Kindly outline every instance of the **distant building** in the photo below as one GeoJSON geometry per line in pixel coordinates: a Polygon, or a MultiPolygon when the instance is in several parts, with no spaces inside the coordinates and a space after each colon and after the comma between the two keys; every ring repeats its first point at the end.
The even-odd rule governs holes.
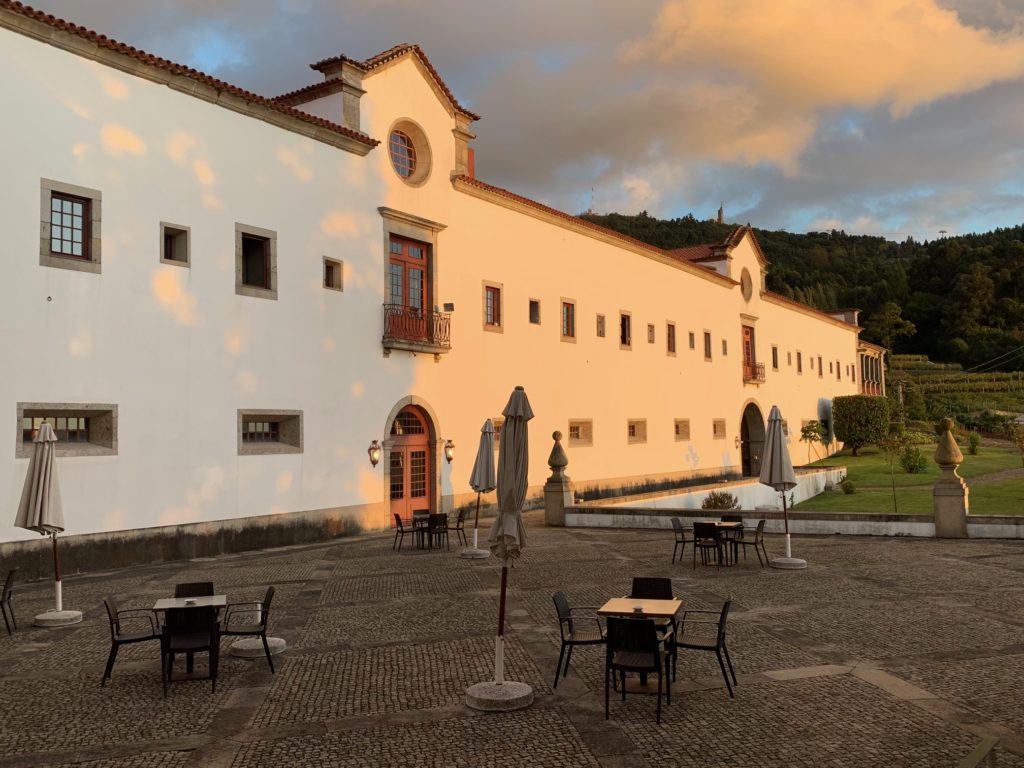
{"type": "MultiPolygon", "coordinates": [[[[16,507],[34,431],[44,418],[56,425],[68,531],[95,543],[131,529],[138,549],[163,537],[212,537],[230,547],[282,543],[356,528],[379,529],[417,509],[448,510],[473,498],[467,480],[483,420],[496,420],[514,385],[524,385],[537,415],[531,426],[530,494],[539,494],[553,431],[562,431],[576,487],[615,487],[696,476],[755,475],[759,470],[767,411],[776,403],[792,425],[815,417],[832,397],[861,391],[864,367],[857,325],[766,291],[767,262],[750,227],[737,227],[721,242],[666,252],[476,179],[472,146],[474,114],[459,103],[419,47],[402,44],[363,62],[339,56],[314,64],[323,81],[270,100],[10,2],[0,0],[0,90],[9,113],[0,130],[7,153],[0,188],[4,278],[0,283],[0,410],[17,428],[0,450],[0,485],[9,510],[16,507]],[[378,443],[380,464],[372,467],[367,448],[378,443]],[[453,464],[443,458],[449,440],[456,450],[453,464]]],[[[0,542],[29,537],[0,520],[0,542]]]]}

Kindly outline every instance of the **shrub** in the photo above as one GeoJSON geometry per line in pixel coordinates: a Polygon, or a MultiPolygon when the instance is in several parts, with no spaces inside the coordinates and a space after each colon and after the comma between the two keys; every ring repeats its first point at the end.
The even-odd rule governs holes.
{"type": "Polygon", "coordinates": [[[889,411],[888,402],[884,396],[853,395],[833,398],[833,420],[835,436],[850,448],[853,456],[857,456],[859,448],[867,444],[876,443],[886,438],[889,428],[889,411]]]}
{"type": "Polygon", "coordinates": [[[701,508],[705,510],[734,510],[740,507],[738,499],[732,494],[726,491],[711,491],[705,498],[702,503],[701,508]]]}
{"type": "Polygon", "coordinates": [[[981,442],[981,435],[975,431],[971,431],[968,435],[968,453],[971,455],[976,455],[978,454],[981,442]]]}
{"type": "Polygon", "coordinates": [[[915,446],[909,445],[904,448],[900,454],[900,464],[907,473],[914,474],[922,472],[927,468],[928,462],[921,450],[915,446]]]}
{"type": "Polygon", "coordinates": [[[924,432],[916,430],[907,430],[905,433],[905,438],[908,443],[916,445],[935,446],[937,442],[937,438],[934,433],[924,432]]]}
{"type": "Polygon", "coordinates": [[[851,480],[847,479],[843,480],[840,486],[844,494],[850,495],[856,492],[856,486],[851,480]]]}

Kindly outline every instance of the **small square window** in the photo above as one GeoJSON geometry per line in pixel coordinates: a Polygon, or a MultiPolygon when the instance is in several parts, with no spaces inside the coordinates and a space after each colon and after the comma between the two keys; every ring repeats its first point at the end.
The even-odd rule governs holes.
{"type": "Polygon", "coordinates": [[[337,291],[343,291],[343,276],[344,272],[343,263],[339,260],[329,258],[325,256],[323,258],[323,282],[324,288],[337,291]]]}
{"type": "Polygon", "coordinates": [[[647,424],[646,419],[633,419],[627,421],[627,440],[629,444],[647,443],[647,424]]]}
{"type": "Polygon", "coordinates": [[[840,369],[841,363],[839,360],[836,360],[835,365],[835,369],[836,377],[837,381],[841,381],[841,377],[842,378],[840,369]]]}
{"type": "Polygon", "coordinates": [[[725,419],[715,419],[713,422],[713,439],[720,440],[724,440],[726,437],[726,423],[725,419]]]}
{"type": "Polygon", "coordinates": [[[653,344],[655,343],[655,326],[652,324],[648,324],[647,331],[648,343],[653,344]]]}
{"type": "Polygon", "coordinates": [[[695,332],[688,332],[688,346],[690,350],[695,350],[695,332]]]}
{"type": "Polygon", "coordinates": [[[676,328],[674,323],[666,323],[666,349],[668,355],[676,355],[676,328]]]}
{"type": "Polygon", "coordinates": [[[792,352],[787,352],[787,366],[792,366],[792,352]]]}
{"type": "Polygon", "coordinates": [[[703,336],[704,346],[704,356],[705,360],[712,360],[712,337],[710,332],[704,332],[703,336]]]}
{"type": "Polygon", "coordinates": [[[772,356],[772,368],[777,371],[779,368],[779,361],[778,346],[772,346],[771,354],[772,356]]]}
{"type": "Polygon", "coordinates": [[[277,245],[277,236],[273,231],[236,223],[235,227],[236,241],[236,293],[243,296],[277,299],[277,271],[276,267],[277,245]]]}
{"type": "Polygon", "coordinates": [[[596,317],[596,335],[601,338],[605,337],[606,333],[605,324],[605,315],[599,313],[596,317]]]}
{"type": "Polygon", "coordinates": [[[161,250],[160,259],[162,263],[186,267],[190,265],[190,228],[160,222],[161,250]]]}
{"type": "Polygon", "coordinates": [[[798,374],[802,374],[803,367],[802,362],[802,352],[797,351],[796,356],[796,366],[798,374]]]}
{"type": "Polygon", "coordinates": [[[248,235],[242,235],[242,283],[247,286],[263,288],[269,288],[269,240],[263,237],[248,235]]]}
{"type": "Polygon", "coordinates": [[[563,299],[561,303],[561,336],[562,340],[569,341],[575,340],[575,302],[563,299]]]}
{"type": "MultiPolygon", "coordinates": [[[[817,361],[819,378],[823,376],[823,369],[822,360],[821,356],[818,356],[817,361]]],[[[813,369],[813,364],[812,367],[813,369]]]]}
{"type": "Polygon", "coordinates": [[[721,343],[722,349],[722,355],[725,356],[728,354],[728,349],[727,340],[723,338],[721,343]]]}
{"type": "Polygon", "coordinates": [[[568,436],[570,446],[589,446],[593,444],[593,422],[590,420],[570,420],[568,426],[568,436]]]}
{"type": "Polygon", "coordinates": [[[529,302],[529,322],[532,324],[541,324],[540,304],[539,300],[530,299],[529,302]]]}
{"type": "Polygon", "coordinates": [[[690,441],[690,419],[676,419],[674,422],[674,437],[675,441],[690,441]]]}

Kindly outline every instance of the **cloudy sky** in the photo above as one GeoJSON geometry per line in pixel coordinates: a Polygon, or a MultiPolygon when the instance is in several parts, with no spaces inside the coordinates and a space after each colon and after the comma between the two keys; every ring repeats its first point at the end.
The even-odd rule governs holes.
{"type": "Polygon", "coordinates": [[[1024,0],[559,0],[29,0],[30,4],[161,56],[185,63],[262,94],[275,95],[318,80],[307,64],[338,53],[364,59],[399,42],[419,42],[461,102],[484,117],[476,126],[477,176],[575,214],[585,210],[710,218],[724,200],[728,220],[796,232],[827,228],[921,240],[1024,222],[1024,0]]]}

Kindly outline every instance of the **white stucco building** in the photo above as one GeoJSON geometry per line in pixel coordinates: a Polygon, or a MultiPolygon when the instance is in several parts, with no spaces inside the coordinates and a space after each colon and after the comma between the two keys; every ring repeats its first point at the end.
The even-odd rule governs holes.
{"type": "Polygon", "coordinates": [[[364,62],[338,57],[316,64],[323,82],[276,99],[268,99],[0,0],[0,87],[10,118],[0,123],[6,154],[0,185],[4,280],[0,282],[0,411],[16,429],[0,442],[0,497],[11,514],[0,519],[0,543],[32,537],[9,526],[23,481],[33,425],[49,417],[62,435],[60,474],[69,531],[100,552],[104,541],[165,539],[219,539],[219,546],[291,541],[360,528],[386,528],[395,512],[450,509],[469,499],[468,474],[483,419],[498,417],[514,385],[524,385],[537,416],[531,424],[531,487],[543,484],[553,430],[564,432],[570,476],[582,488],[756,472],[765,416],[776,403],[792,426],[819,417],[830,398],[860,391],[856,314],[827,315],[766,291],[766,262],[750,229],[738,228],[724,242],[667,253],[475,179],[471,146],[474,115],[459,104],[419,48],[399,46],[364,62]],[[366,450],[376,439],[382,460],[372,467],[366,450]],[[448,439],[457,447],[453,464],[442,457],[448,439]]]}

